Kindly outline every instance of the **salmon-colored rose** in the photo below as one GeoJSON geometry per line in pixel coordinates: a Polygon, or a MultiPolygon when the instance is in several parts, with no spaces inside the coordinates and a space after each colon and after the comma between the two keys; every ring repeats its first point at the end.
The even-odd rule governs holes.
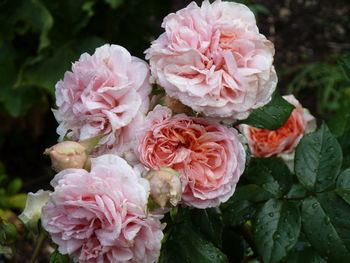
{"type": "Polygon", "coordinates": [[[303,109],[302,106],[296,98],[292,95],[284,96],[287,101],[295,106],[295,108],[289,118],[283,126],[278,129],[274,130],[261,129],[246,125],[240,125],[240,129],[247,139],[249,147],[253,156],[258,157],[268,157],[279,156],[289,161],[293,161],[294,157],[294,150],[304,134],[315,130],[316,126],[315,118],[309,113],[307,109],[303,109]]]}
{"type": "Polygon", "coordinates": [[[237,131],[216,123],[200,118],[189,117],[183,114],[177,115],[171,118],[171,110],[165,107],[157,106],[153,111],[149,113],[146,119],[146,125],[144,129],[140,131],[138,138],[139,142],[136,152],[142,162],[149,167],[153,169],[160,169],[160,167],[168,167],[178,171],[184,188],[182,199],[183,203],[194,207],[201,208],[214,207],[227,200],[233,193],[240,176],[243,172],[245,165],[245,152],[243,146],[239,140],[237,131]]]}

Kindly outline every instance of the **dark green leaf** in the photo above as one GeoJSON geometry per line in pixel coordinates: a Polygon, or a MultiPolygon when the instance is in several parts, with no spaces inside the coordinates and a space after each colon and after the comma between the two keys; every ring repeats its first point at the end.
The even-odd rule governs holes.
{"type": "Polygon", "coordinates": [[[350,205],[350,189],[348,188],[346,189],[336,189],[335,191],[338,195],[339,196],[346,202],[350,205]]]}
{"type": "Polygon", "coordinates": [[[298,240],[291,252],[289,253],[284,262],[289,263],[300,263],[304,262],[310,263],[308,262],[315,263],[326,263],[317,252],[313,249],[311,245],[308,241],[303,232],[301,232],[298,240]]]}
{"type": "Polygon", "coordinates": [[[222,210],[224,221],[226,226],[234,226],[239,225],[244,223],[251,218],[254,214],[258,206],[253,202],[258,202],[265,201],[271,198],[272,194],[268,192],[259,186],[251,184],[252,185],[247,185],[241,186],[237,188],[234,194],[226,203],[222,204],[222,210]]]}
{"type": "Polygon", "coordinates": [[[253,222],[255,243],[259,252],[264,262],[269,263],[280,262],[296,244],[300,231],[301,223],[300,212],[299,214],[298,204],[291,202],[272,199],[263,205],[260,211],[255,215],[254,224],[253,222]]]}
{"type": "Polygon", "coordinates": [[[224,263],[228,262],[226,255],[224,254],[210,242],[202,238],[193,230],[193,226],[187,222],[185,222],[175,226],[171,231],[172,231],[166,243],[162,247],[159,263],[176,263],[180,262],[187,263],[224,263]]]}
{"type": "Polygon", "coordinates": [[[71,63],[78,59],[81,53],[86,52],[92,52],[99,46],[104,42],[96,37],[90,37],[88,38],[79,40],[79,42],[69,43],[71,44],[64,45],[56,50],[52,57],[49,58],[44,61],[30,65],[23,69],[23,74],[17,85],[19,87],[37,86],[45,90],[53,96],[54,96],[54,91],[55,85],[57,81],[63,78],[64,72],[71,69],[71,63]]]}
{"type": "Polygon", "coordinates": [[[72,262],[68,255],[64,255],[60,254],[57,250],[55,251],[51,254],[49,263],[70,263],[72,262]]]}
{"type": "Polygon", "coordinates": [[[294,108],[294,106],[290,104],[285,100],[281,96],[278,91],[275,91],[270,102],[264,106],[260,108],[253,110],[247,119],[243,120],[237,122],[237,124],[247,124],[259,128],[263,129],[274,130],[280,128],[288,119],[290,115],[294,108]]]}
{"type": "Polygon", "coordinates": [[[338,61],[339,64],[348,80],[350,81],[350,55],[345,55],[341,57],[338,61]]]}
{"type": "Polygon", "coordinates": [[[270,193],[275,197],[281,197],[288,192],[292,184],[293,177],[288,168],[282,160],[277,158],[255,158],[251,163],[248,169],[244,175],[245,179],[262,187],[266,191],[270,193]]]}
{"type": "Polygon", "coordinates": [[[342,153],[341,148],[337,140],[330,132],[324,123],[318,130],[303,137],[296,150],[295,163],[295,173],[299,180],[307,189],[311,190],[322,191],[334,187],[336,179],[342,164],[342,153]]]}
{"type": "Polygon", "coordinates": [[[8,196],[13,195],[19,192],[22,187],[23,184],[21,179],[17,178],[13,180],[9,183],[7,190],[7,194],[10,195],[8,196]]]}
{"type": "Polygon", "coordinates": [[[16,227],[12,224],[4,221],[1,219],[0,220],[0,244],[3,245],[8,245],[12,244],[16,241],[17,233],[16,227]]]}
{"type": "Polygon", "coordinates": [[[350,112],[350,107],[348,103],[341,106],[334,116],[332,116],[327,123],[330,130],[336,137],[339,137],[343,135],[350,130],[350,115],[349,110],[350,112]]]}
{"type": "Polygon", "coordinates": [[[221,212],[219,208],[210,208],[206,209],[193,209],[190,213],[193,224],[205,237],[207,239],[217,246],[217,247],[221,247],[222,243],[222,239],[223,221],[221,212]]]}
{"type": "Polygon", "coordinates": [[[339,188],[350,188],[350,168],[349,168],[340,173],[340,174],[337,179],[336,187],[339,188]]]}
{"type": "Polygon", "coordinates": [[[286,262],[287,263],[304,263],[302,262],[309,263],[326,263],[326,261],[320,257],[318,253],[311,247],[307,247],[300,251],[294,251],[288,255],[286,262]]]}
{"type": "Polygon", "coordinates": [[[349,262],[350,256],[350,220],[349,222],[350,214],[350,206],[336,195],[336,194],[328,192],[319,194],[315,197],[310,197],[304,200],[302,207],[302,211],[303,229],[308,239],[312,245],[324,259],[330,262],[344,263],[349,262]]]}
{"type": "Polygon", "coordinates": [[[124,0],[105,0],[106,4],[107,3],[114,9],[121,5],[122,4],[124,0]]]}
{"type": "Polygon", "coordinates": [[[236,232],[235,228],[231,227],[225,227],[223,233],[223,245],[222,250],[226,255],[227,256],[230,263],[238,263],[242,262],[247,246],[241,236],[236,232]]]}
{"type": "Polygon", "coordinates": [[[306,196],[307,194],[307,190],[300,184],[293,184],[290,190],[286,196],[288,198],[302,198],[306,196]]]}

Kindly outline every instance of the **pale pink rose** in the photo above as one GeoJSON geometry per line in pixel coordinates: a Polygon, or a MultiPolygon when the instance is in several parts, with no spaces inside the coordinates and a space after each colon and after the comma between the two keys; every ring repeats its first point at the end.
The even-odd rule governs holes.
{"type": "Polygon", "coordinates": [[[109,45],[107,44],[96,49],[94,54],[90,55],[86,53],[82,54],[79,60],[72,65],[72,72],[66,72],[63,79],[56,84],[56,103],[59,109],[54,112],[56,118],[60,125],[57,129],[58,134],[62,137],[66,135],[73,140],[84,140],[104,134],[109,134],[100,141],[101,146],[98,153],[100,154],[114,148],[118,151],[130,137],[128,126],[132,124],[138,118],[147,112],[149,104],[149,96],[151,89],[149,79],[150,75],[147,63],[133,56],[123,47],[116,45],[109,45]]]}
{"type": "Polygon", "coordinates": [[[91,173],[81,169],[67,169],[57,174],[51,183],[54,189],[49,201],[42,209],[42,224],[44,228],[50,235],[52,239],[58,246],[59,252],[63,254],[70,254],[76,262],[84,263],[155,262],[159,256],[163,234],[158,216],[147,214],[147,205],[149,193],[149,185],[147,180],[140,177],[135,170],[119,157],[114,155],[104,155],[92,160],[91,173]]]}
{"type": "Polygon", "coordinates": [[[283,96],[283,98],[295,106],[295,108],[289,118],[283,126],[275,130],[260,129],[250,126],[244,124],[239,127],[241,131],[246,138],[252,155],[256,157],[282,157],[287,163],[289,167],[293,170],[294,152],[296,147],[303,136],[307,133],[314,131],[316,128],[316,119],[311,115],[307,109],[304,109],[297,99],[293,95],[283,96]]]}
{"type": "Polygon", "coordinates": [[[171,117],[171,113],[170,109],[158,105],[153,111],[148,114],[145,126],[138,135],[139,144],[135,150],[141,162],[153,169],[160,169],[160,167],[166,167],[171,168],[179,172],[184,189],[182,197],[183,203],[199,208],[215,207],[221,203],[227,201],[232,195],[239,178],[243,172],[245,165],[245,152],[243,146],[239,140],[237,131],[216,123],[200,118],[189,117],[182,114],[171,117]]]}
{"type": "Polygon", "coordinates": [[[218,0],[211,4],[206,0],[200,8],[193,2],[185,8],[175,13],[169,14],[164,20],[162,26],[165,30],[146,52],[146,57],[150,62],[152,75],[156,82],[165,89],[169,95],[180,100],[184,104],[207,116],[235,119],[243,119],[247,117],[251,110],[262,106],[269,101],[277,83],[277,77],[273,66],[274,46],[265,36],[259,33],[253,13],[244,5],[231,2],[222,2],[218,0]]]}

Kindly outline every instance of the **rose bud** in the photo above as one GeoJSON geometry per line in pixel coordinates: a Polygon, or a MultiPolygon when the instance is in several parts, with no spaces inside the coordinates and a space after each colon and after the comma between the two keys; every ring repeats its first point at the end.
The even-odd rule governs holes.
{"type": "Polygon", "coordinates": [[[164,209],[169,201],[171,205],[176,206],[181,199],[182,187],[178,172],[170,168],[161,167],[160,170],[156,171],[154,170],[149,173],[147,177],[149,179],[150,187],[150,194],[153,201],[157,204],[163,209],[164,209]]]}
{"type": "Polygon", "coordinates": [[[86,148],[79,143],[71,141],[63,141],[45,150],[44,154],[49,155],[51,159],[52,163],[52,168],[58,172],[68,168],[83,168],[86,162],[88,157],[86,152],[86,148]]]}

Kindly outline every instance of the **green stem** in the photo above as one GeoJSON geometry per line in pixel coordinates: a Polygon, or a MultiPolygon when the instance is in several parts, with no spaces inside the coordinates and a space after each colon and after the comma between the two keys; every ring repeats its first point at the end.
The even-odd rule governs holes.
{"type": "Polygon", "coordinates": [[[251,256],[257,257],[259,254],[256,246],[254,240],[253,235],[250,229],[245,225],[240,225],[239,227],[239,231],[243,237],[249,245],[251,248],[253,252],[253,255],[251,256]]]}
{"type": "Polygon", "coordinates": [[[36,260],[40,252],[44,241],[46,237],[46,235],[44,231],[41,231],[37,240],[35,249],[33,254],[29,263],[35,263],[36,260]]]}

